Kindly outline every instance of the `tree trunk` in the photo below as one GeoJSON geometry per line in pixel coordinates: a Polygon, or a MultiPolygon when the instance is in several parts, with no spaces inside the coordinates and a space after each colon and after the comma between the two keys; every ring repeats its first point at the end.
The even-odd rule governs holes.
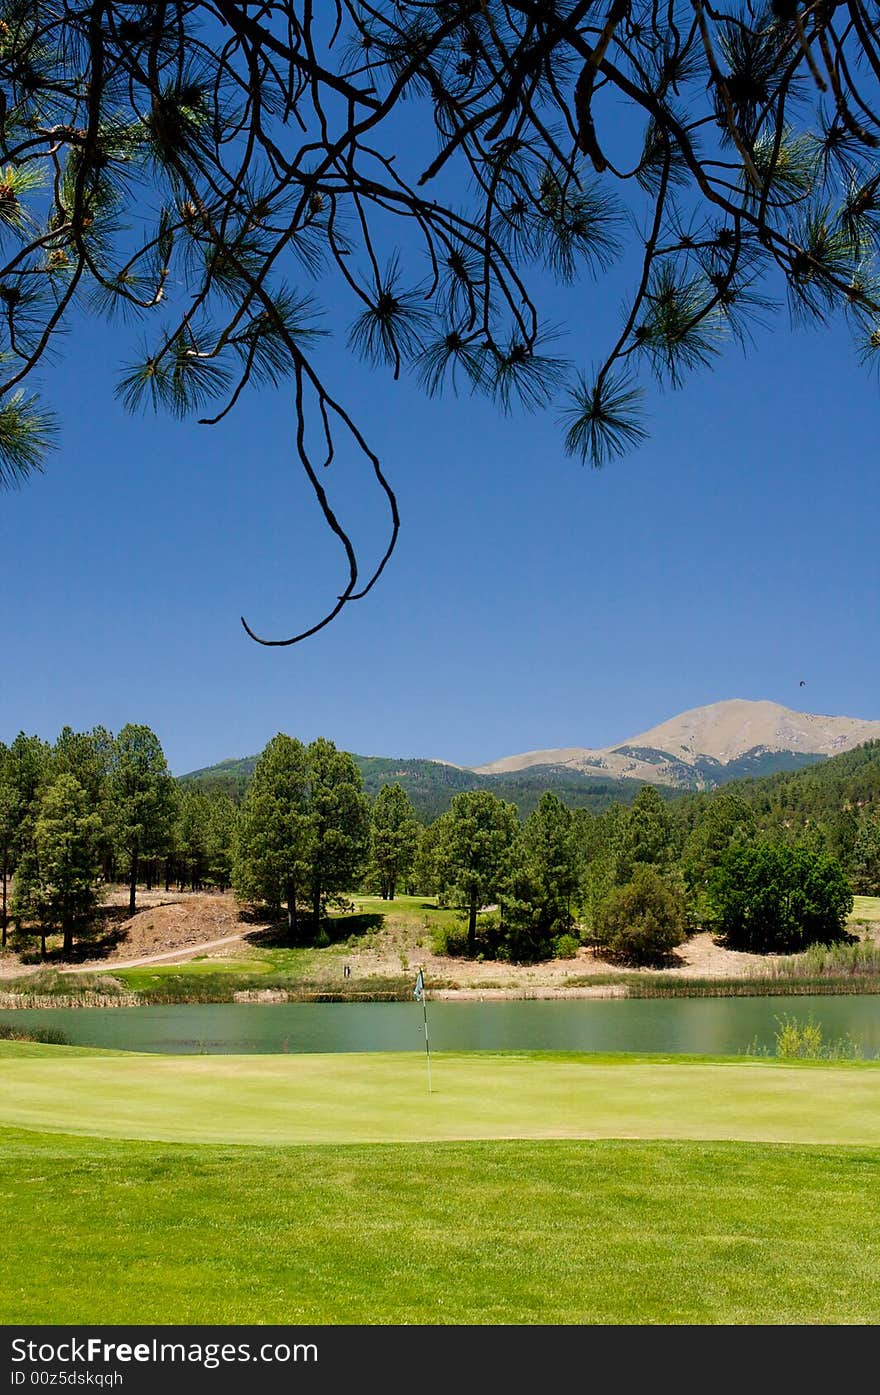
{"type": "Polygon", "coordinates": [[[396,878],[392,875],[389,881],[388,897],[392,902],[395,898],[396,884],[396,878]]]}
{"type": "Polygon", "coordinates": [[[66,915],[62,918],[62,930],[63,936],[62,951],[62,955],[65,959],[71,954],[73,947],[73,924],[71,918],[66,915]]]}
{"type": "Polygon", "coordinates": [[[129,891],[129,915],[134,916],[136,909],[136,897],[137,879],[139,864],[139,853],[136,844],[131,853],[131,865],[129,891]]]}
{"type": "Polygon", "coordinates": [[[315,938],[320,934],[321,915],[321,904],[322,900],[320,883],[313,888],[313,904],[314,926],[315,938]]]}
{"type": "Polygon", "coordinates": [[[165,858],[165,867],[164,890],[166,893],[170,892],[171,871],[172,863],[171,858],[165,858]]]}
{"type": "Polygon", "coordinates": [[[288,883],[286,891],[288,929],[291,935],[295,935],[297,931],[297,920],[296,891],[295,887],[292,883],[288,883]]]}
{"type": "Polygon", "coordinates": [[[8,916],[7,896],[8,874],[8,855],[7,848],[4,846],[2,869],[2,912],[0,912],[0,926],[2,926],[2,942],[0,946],[5,949],[7,942],[8,916]]]}
{"type": "Polygon", "coordinates": [[[470,893],[469,915],[467,940],[468,954],[474,956],[476,949],[476,929],[477,907],[477,894],[475,890],[470,893]]]}
{"type": "Polygon", "coordinates": [[[41,925],[41,959],[45,960],[46,956],[46,938],[45,927],[41,925]]]}

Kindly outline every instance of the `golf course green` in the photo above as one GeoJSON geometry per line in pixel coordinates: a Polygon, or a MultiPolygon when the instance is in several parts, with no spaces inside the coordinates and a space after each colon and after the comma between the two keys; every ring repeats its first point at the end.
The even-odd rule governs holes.
{"type": "Polygon", "coordinates": [[[877,1323],[880,1314],[880,1064],[546,1055],[438,1056],[428,1096],[424,1061],[413,1055],[156,1057],[2,1041],[0,1048],[0,1185],[6,1222],[0,1265],[0,1323],[14,1323],[877,1323]]]}
{"type": "Polygon", "coordinates": [[[410,1053],[317,1054],[254,1056],[67,1055],[67,1047],[46,1047],[0,1072],[0,1118],[9,1126],[108,1137],[179,1142],[265,1145],[387,1143],[480,1139],[601,1138],[717,1139],[880,1146],[880,1063],[779,1063],[767,1060],[721,1060],[525,1053],[440,1055],[433,1062],[433,1093],[428,1093],[424,1058],[410,1053]]]}

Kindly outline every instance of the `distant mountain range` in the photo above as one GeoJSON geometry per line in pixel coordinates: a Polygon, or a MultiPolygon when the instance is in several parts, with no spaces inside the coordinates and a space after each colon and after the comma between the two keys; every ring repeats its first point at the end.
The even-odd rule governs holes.
{"type": "Polygon", "coordinates": [[[845,751],[880,736],[880,721],[799,713],[772,702],[734,699],[687,711],[620,744],[599,749],[571,748],[533,751],[507,757],[475,768],[480,775],[500,775],[537,767],[550,768],[689,789],[711,788],[735,778],[772,773],[779,769],[793,769],[845,751]]]}
{"type": "MultiPolygon", "coordinates": [[[[629,802],[645,782],[657,785],[665,793],[709,789],[733,780],[801,769],[880,737],[880,722],[794,712],[774,702],[734,699],[691,710],[612,747],[544,749],[507,757],[472,769],[426,759],[355,756],[369,794],[375,795],[383,784],[397,782],[407,791],[421,817],[429,821],[445,810],[454,794],[466,789],[488,788],[527,814],[545,789],[552,789],[572,807],[587,807],[597,812],[614,801],[629,802]]],[[[233,759],[185,775],[182,780],[226,789],[236,797],[243,793],[258,756],[233,759]]]]}

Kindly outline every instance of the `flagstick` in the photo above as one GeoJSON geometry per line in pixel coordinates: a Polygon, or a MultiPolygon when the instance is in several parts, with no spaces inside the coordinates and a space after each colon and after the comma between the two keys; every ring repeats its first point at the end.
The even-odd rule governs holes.
{"type": "Polygon", "coordinates": [[[431,1067],[428,1032],[428,1028],[426,1004],[426,993],[423,986],[422,997],[426,1053],[428,1081],[428,1093],[432,1094],[431,1067]]]}

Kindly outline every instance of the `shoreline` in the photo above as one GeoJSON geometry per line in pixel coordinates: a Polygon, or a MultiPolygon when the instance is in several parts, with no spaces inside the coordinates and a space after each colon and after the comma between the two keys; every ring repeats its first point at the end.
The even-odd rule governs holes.
{"type": "MultiPolygon", "coordinates": [[[[554,986],[490,987],[445,986],[427,990],[428,1002],[501,1002],[528,1001],[706,999],[710,998],[836,996],[880,996],[880,980],[872,977],[791,980],[779,979],[725,979],[697,981],[684,977],[663,982],[617,982],[554,986]]],[[[392,984],[386,989],[374,987],[360,993],[356,988],[340,989],[316,984],[301,988],[253,988],[234,990],[225,995],[166,990],[160,994],[125,992],[101,993],[93,989],[78,993],[35,993],[0,991],[0,1012],[212,1005],[328,1004],[410,1002],[411,992],[392,984]]]]}

